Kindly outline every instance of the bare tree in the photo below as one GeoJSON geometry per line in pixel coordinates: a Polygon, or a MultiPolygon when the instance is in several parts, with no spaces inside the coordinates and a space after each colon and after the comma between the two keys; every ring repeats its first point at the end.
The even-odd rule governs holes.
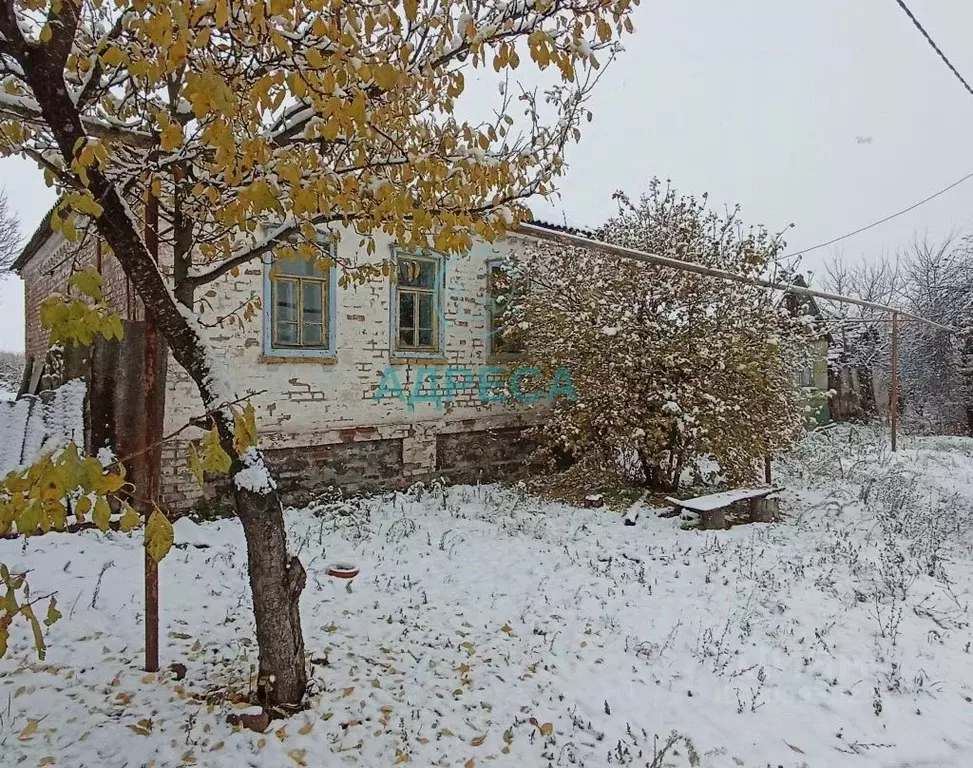
{"type": "MultiPolygon", "coordinates": [[[[953,432],[966,425],[967,405],[970,401],[970,386],[962,368],[962,350],[959,337],[923,324],[910,323],[903,326],[900,368],[904,391],[909,396],[904,404],[907,415],[915,419],[924,431],[953,432]]],[[[926,318],[941,323],[956,326],[965,326],[973,296],[973,267],[970,263],[970,239],[960,240],[953,233],[937,242],[925,237],[915,239],[903,257],[903,299],[907,307],[926,318]]]]}
{"type": "MultiPolygon", "coordinates": [[[[973,306],[973,238],[960,239],[952,233],[938,241],[917,234],[910,245],[894,255],[851,264],[837,255],[825,265],[824,283],[833,291],[906,310],[947,326],[967,327],[973,306]]],[[[900,408],[916,430],[943,433],[973,428],[973,366],[969,365],[973,352],[962,338],[920,323],[903,322],[900,334],[899,361],[900,408]]],[[[876,369],[889,379],[891,365],[890,348],[891,326],[887,312],[843,304],[832,307],[835,321],[832,333],[840,347],[839,360],[842,365],[854,366],[869,377],[876,369]]]]}
{"type": "Polygon", "coordinates": [[[16,257],[21,242],[19,222],[16,216],[9,208],[5,192],[0,192],[0,270],[6,270],[16,257]]]}

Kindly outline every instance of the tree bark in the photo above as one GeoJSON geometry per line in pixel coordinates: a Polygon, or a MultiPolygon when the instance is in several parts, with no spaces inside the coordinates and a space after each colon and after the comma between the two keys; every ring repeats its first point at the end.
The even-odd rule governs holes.
{"type": "Polygon", "coordinates": [[[180,165],[175,165],[173,171],[173,185],[174,189],[173,204],[173,274],[175,299],[192,310],[194,303],[194,285],[189,278],[189,271],[192,261],[192,252],[194,237],[194,224],[192,219],[184,215],[182,205],[185,196],[187,182],[184,168],[180,165]]]}
{"type": "MultiPolygon", "coordinates": [[[[259,649],[260,703],[276,711],[294,711],[302,706],[307,678],[298,602],[307,576],[298,558],[288,555],[281,503],[276,490],[260,493],[235,488],[235,503],[247,541],[250,578],[259,649]]],[[[231,478],[245,466],[234,444],[233,418],[225,404],[230,401],[208,359],[206,345],[197,327],[181,312],[139,234],[137,222],[116,186],[96,167],[88,168],[88,188],[104,210],[93,220],[138,293],[176,359],[194,381],[219,433],[222,446],[231,459],[231,478]]],[[[50,45],[34,46],[25,42],[12,14],[0,11],[0,32],[22,68],[45,121],[53,135],[67,168],[87,137],[77,107],[68,96],[62,73],[77,21],[75,4],[63,2],[50,45]]]]}
{"type": "Polygon", "coordinates": [[[258,701],[267,708],[289,714],[299,708],[304,696],[307,682],[304,647],[299,610],[299,599],[306,582],[306,575],[299,558],[288,553],[281,505],[276,494],[261,494],[235,489],[235,503],[245,534],[259,654],[258,701]]]}

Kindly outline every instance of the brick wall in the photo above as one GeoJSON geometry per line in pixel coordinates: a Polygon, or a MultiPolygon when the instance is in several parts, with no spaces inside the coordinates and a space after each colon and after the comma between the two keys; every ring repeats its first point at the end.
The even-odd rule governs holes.
{"type": "Polygon", "coordinates": [[[61,235],[53,235],[27,263],[22,271],[25,289],[25,354],[40,360],[46,355],[49,345],[49,333],[42,328],[40,317],[40,306],[44,299],[52,294],[66,292],[68,280],[73,273],[91,267],[98,268],[103,278],[103,290],[105,298],[111,308],[127,319],[140,319],[142,315],[142,305],[114,256],[103,253],[104,249],[94,237],[83,245],[66,241],[61,235]]]}
{"type": "MultiPolygon", "coordinates": [[[[242,329],[228,322],[209,331],[213,352],[237,393],[252,392],[261,442],[273,464],[281,461],[282,489],[295,498],[310,493],[312,486],[338,485],[350,489],[394,485],[444,472],[449,475],[486,477],[521,466],[528,447],[520,438],[521,429],[535,421],[540,411],[521,404],[482,403],[476,390],[461,391],[450,406],[423,401],[411,404],[392,398],[375,399],[385,369],[392,367],[404,389],[412,389],[421,368],[427,365],[476,367],[487,365],[489,331],[487,261],[519,246],[514,240],[492,245],[478,243],[469,254],[448,259],[445,268],[445,347],[436,361],[396,360],[391,353],[390,320],[391,288],[387,279],[336,290],[336,358],[328,361],[281,361],[265,351],[262,312],[242,329]]],[[[208,324],[255,296],[264,301],[264,266],[255,263],[235,277],[227,276],[208,287],[202,320],[208,324]]],[[[171,360],[166,415],[167,432],[178,428],[203,411],[193,383],[171,360]]],[[[184,455],[170,458],[164,481],[164,501],[174,508],[185,508],[204,496],[187,477],[184,455]]],[[[338,260],[343,263],[360,263],[365,257],[354,234],[347,232],[338,245],[338,260]]],[[[390,253],[391,242],[379,237],[376,260],[390,253]]]]}
{"type": "MultiPolygon", "coordinates": [[[[400,484],[445,470],[486,477],[495,469],[510,469],[524,458],[519,431],[536,419],[539,412],[521,404],[483,404],[475,390],[460,391],[451,405],[375,398],[385,369],[392,367],[403,387],[411,391],[421,368],[429,365],[478,367],[491,363],[487,356],[489,328],[487,262],[518,246],[515,240],[492,245],[478,243],[469,254],[446,260],[444,305],[445,345],[437,360],[396,359],[392,356],[390,326],[391,287],[387,279],[335,290],[336,356],[330,360],[283,360],[264,348],[264,316],[261,311],[241,328],[234,321],[218,321],[252,298],[270,304],[264,293],[264,264],[251,264],[235,276],[227,275],[200,291],[200,309],[214,358],[239,396],[252,391],[262,445],[281,473],[281,488],[293,502],[310,494],[316,486],[338,485],[351,490],[400,484]],[[463,454],[462,461],[447,458],[454,452],[463,454]],[[482,440],[492,430],[489,449],[482,440]]],[[[82,251],[54,236],[22,270],[27,293],[27,353],[44,354],[48,344],[39,322],[39,305],[45,295],[62,290],[72,269],[98,261],[94,244],[82,251]]],[[[180,512],[206,500],[207,492],[197,487],[188,470],[188,442],[169,443],[163,450],[162,503],[180,512]]],[[[176,430],[204,411],[195,386],[183,370],[170,357],[166,397],[166,432],[176,430]]],[[[134,320],[142,316],[141,308],[115,258],[100,258],[107,300],[115,310],[134,320]]],[[[338,262],[356,264],[367,258],[353,233],[345,233],[338,247],[338,262]]],[[[376,261],[391,254],[391,241],[378,237],[376,261]]],[[[187,429],[180,438],[199,439],[201,432],[187,429]]]]}
{"type": "Polygon", "coordinates": [[[534,448],[534,442],[524,435],[522,427],[509,427],[500,429],[438,434],[436,438],[436,471],[455,481],[472,482],[488,477],[517,474],[522,471],[534,448]]]}

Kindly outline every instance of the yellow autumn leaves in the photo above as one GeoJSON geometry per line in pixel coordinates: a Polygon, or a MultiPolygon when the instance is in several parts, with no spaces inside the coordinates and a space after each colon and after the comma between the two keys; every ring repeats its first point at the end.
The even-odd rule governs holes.
{"type": "MultiPolygon", "coordinates": [[[[30,590],[25,573],[13,573],[4,565],[0,563],[0,600],[0,659],[6,654],[9,637],[9,628],[15,618],[21,616],[30,623],[36,650],[40,659],[45,659],[46,647],[40,622],[33,609],[33,605],[36,600],[31,601],[30,590]]],[[[56,607],[56,600],[51,596],[44,625],[49,627],[60,618],[61,614],[56,607]]]]}
{"type": "MultiPolygon", "coordinates": [[[[527,212],[517,202],[528,193],[545,194],[562,168],[560,157],[566,139],[576,139],[588,111],[580,108],[589,91],[580,71],[599,68],[595,54],[631,30],[632,0],[611,0],[593,5],[572,0],[544,0],[520,4],[496,0],[479,3],[452,0],[446,6],[415,0],[368,3],[355,0],[280,0],[231,3],[227,0],[115,0],[114,6],[127,12],[119,35],[80,36],[66,64],[66,82],[84,84],[95,74],[114,84],[97,92],[97,119],[113,126],[112,138],[75,147],[68,164],[85,186],[86,169],[96,162],[101,170],[124,158],[118,181],[153,167],[152,187],[165,199],[172,194],[169,165],[188,161],[194,173],[182,201],[200,233],[198,256],[205,261],[225,258],[241,248],[240,232],[253,232],[257,221],[294,216],[297,223],[336,221],[354,225],[366,238],[377,229],[393,236],[405,247],[434,247],[447,253],[468,249],[473,234],[492,240],[527,212]],[[479,125],[454,118],[455,102],[467,88],[463,71],[487,66],[498,72],[517,69],[528,55],[541,71],[553,66],[570,88],[549,92],[543,117],[535,97],[503,98],[493,119],[479,125]],[[506,209],[501,217],[489,215],[493,207],[506,209]],[[135,145],[148,162],[138,163],[135,145]]],[[[83,6],[80,28],[110,26],[118,11],[98,4],[83,6]]],[[[0,149],[14,152],[25,137],[11,134],[0,149]]],[[[95,215],[94,200],[71,208],[77,214],[95,215]]],[[[10,78],[3,86],[25,96],[24,85],[10,78]]]]}
{"type": "MultiPolygon", "coordinates": [[[[46,455],[24,470],[9,474],[0,484],[0,535],[15,530],[24,535],[66,530],[69,515],[73,515],[78,526],[91,522],[102,532],[109,531],[113,511],[109,498],[115,499],[118,516],[117,523],[121,532],[130,532],[141,525],[141,517],[126,500],[118,495],[126,484],[124,471],[119,464],[107,469],[95,458],[81,456],[75,443],[70,443],[56,456],[46,455]]],[[[157,509],[150,517],[147,538],[159,538],[149,547],[154,557],[161,561],[171,545],[171,525],[157,509]]]]}
{"type": "Polygon", "coordinates": [[[22,534],[66,529],[68,514],[73,514],[81,525],[89,518],[98,525],[104,521],[107,530],[105,497],[119,492],[125,484],[124,472],[106,470],[96,458],[82,457],[74,443],[70,443],[56,456],[46,455],[24,470],[12,472],[0,484],[0,534],[10,533],[14,526],[22,534]]]}
{"type": "MultiPolygon", "coordinates": [[[[232,462],[230,457],[221,444],[218,431],[215,424],[198,443],[190,442],[188,460],[190,469],[199,486],[203,487],[207,475],[225,475],[230,471],[232,462]]],[[[234,424],[234,449],[238,455],[243,455],[248,449],[257,446],[256,412],[252,404],[248,402],[242,409],[234,406],[230,406],[234,424]]]]}
{"type": "MultiPolygon", "coordinates": [[[[124,470],[118,463],[106,468],[95,458],[82,456],[72,441],[57,455],[47,454],[27,468],[12,472],[0,482],[0,535],[14,532],[24,535],[67,530],[70,514],[78,527],[91,523],[104,533],[109,530],[114,512],[109,500],[113,498],[119,531],[128,532],[140,526],[143,519],[120,494],[126,485],[124,470]]],[[[0,658],[5,654],[11,622],[19,615],[30,623],[39,657],[44,659],[45,645],[41,624],[34,613],[25,574],[13,574],[0,563],[0,658]]],[[[156,508],[148,518],[145,533],[145,546],[151,557],[159,563],[173,546],[173,527],[163,513],[156,508]]],[[[49,603],[44,625],[50,626],[61,617],[53,597],[49,603]]]]}
{"type": "Polygon", "coordinates": [[[122,339],[123,328],[120,316],[111,310],[103,295],[101,275],[91,267],[73,273],[68,280],[69,296],[52,295],[42,300],[39,311],[42,327],[50,331],[51,344],[73,342],[88,346],[99,335],[109,339],[122,339]]]}

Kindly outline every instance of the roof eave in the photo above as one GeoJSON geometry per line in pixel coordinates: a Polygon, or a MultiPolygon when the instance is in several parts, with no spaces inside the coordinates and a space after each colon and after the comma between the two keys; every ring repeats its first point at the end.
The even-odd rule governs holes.
{"type": "Polygon", "coordinates": [[[41,250],[50,237],[54,234],[51,228],[51,218],[57,206],[56,203],[45,215],[20,253],[10,266],[10,270],[19,275],[32,257],[41,250]]]}

